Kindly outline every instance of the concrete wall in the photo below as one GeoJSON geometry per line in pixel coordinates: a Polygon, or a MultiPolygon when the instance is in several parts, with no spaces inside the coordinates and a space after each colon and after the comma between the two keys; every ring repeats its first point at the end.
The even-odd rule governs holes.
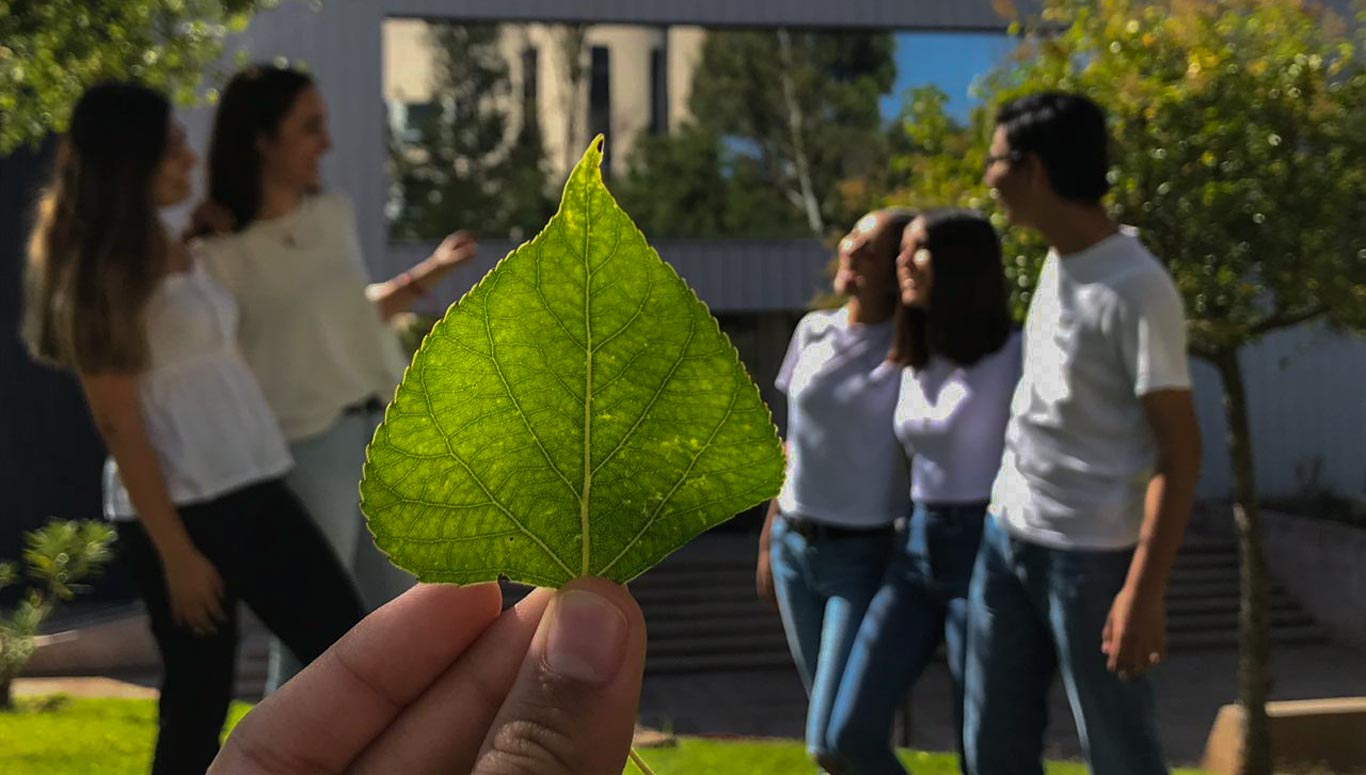
{"type": "Polygon", "coordinates": [[[1322,626],[1330,630],[1337,639],[1366,649],[1366,529],[1270,511],[1263,512],[1267,561],[1272,576],[1288,590],[1322,626]]]}

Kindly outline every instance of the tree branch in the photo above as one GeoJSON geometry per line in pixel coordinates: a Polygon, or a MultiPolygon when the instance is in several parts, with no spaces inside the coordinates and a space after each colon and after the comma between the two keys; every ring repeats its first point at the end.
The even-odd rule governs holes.
{"type": "Polygon", "coordinates": [[[1276,329],[1294,326],[1324,314],[1328,311],[1325,305],[1319,304],[1303,309],[1294,311],[1280,310],[1252,326],[1250,330],[1253,339],[1276,329]]]}

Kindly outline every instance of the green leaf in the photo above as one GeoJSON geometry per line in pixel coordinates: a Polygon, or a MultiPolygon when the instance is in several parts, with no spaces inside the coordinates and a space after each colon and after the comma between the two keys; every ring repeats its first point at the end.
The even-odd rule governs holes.
{"type": "Polygon", "coordinates": [[[426,582],[471,583],[499,578],[557,587],[582,574],[628,581],[701,532],[778,493],[785,463],[770,413],[714,317],[672,268],[662,261],[604,186],[600,172],[602,137],[597,138],[572,172],[557,213],[537,237],[509,254],[437,323],[418,351],[369,447],[361,486],[362,506],[377,544],[395,563],[426,582]]]}

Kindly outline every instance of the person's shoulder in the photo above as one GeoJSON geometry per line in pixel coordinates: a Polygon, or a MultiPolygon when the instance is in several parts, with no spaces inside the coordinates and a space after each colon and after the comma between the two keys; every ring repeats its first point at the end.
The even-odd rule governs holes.
{"type": "Polygon", "coordinates": [[[328,191],[315,194],[310,197],[309,205],[327,219],[336,222],[352,223],[355,219],[353,201],[345,194],[338,191],[328,191]]]}
{"type": "Polygon", "coordinates": [[[820,335],[832,329],[840,327],[845,316],[843,308],[819,309],[808,312],[798,324],[797,329],[810,335],[820,335]]]}
{"type": "Polygon", "coordinates": [[[194,238],[187,246],[193,259],[206,268],[209,273],[221,282],[228,282],[236,273],[237,268],[247,254],[242,249],[241,241],[243,236],[242,232],[226,232],[218,234],[207,234],[194,238]]]}
{"type": "Polygon", "coordinates": [[[1175,283],[1164,263],[1135,235],[1125,234],[1118,248],[1111,285],[1119,296],[1128,299],[1154,292],[1175,291],[1175,283]]]}

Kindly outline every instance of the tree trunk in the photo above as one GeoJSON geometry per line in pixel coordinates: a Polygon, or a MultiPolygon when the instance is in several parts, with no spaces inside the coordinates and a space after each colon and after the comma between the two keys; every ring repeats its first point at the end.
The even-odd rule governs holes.
{"type": "Polygon", "coordinates": [[[777,33],[781,65],[780,78],[785,107],[788,114],[788,126],[794,154],[794,162],[800,190],[800,198],[808,223],[815,237],[822,239],[825,235],[825,227],[815,192],[810,169],[810,163],[805,147],[804,117],[796,93],[796,87],[791,75],[796,65],[792,54],[790,36],[786,28],[778,28],[777,33]]]}
{"type": "Polygon", "coordinates": [[[1227,441],[1232,465],[1234,502],[1233,506],[1241,559],[1240,654],[1239,672],[1240,698],[1244,719],[1242,734],[1243,775],[1272,775],[1272,756],[1266,706],[1271,684],[1271,670],[1269,640],[1269,586],[1263,550],[1263,533],[1257,495],[1245,389],[1236,349],[1224,349],[1215,353],[1212,360],[1222,379],[1227,429],[1227,441]]]}
{"type": "Polygon", "coordinates": [[[9,676],[0,676],[0,712],[7,711],[12,711],[15,707],[12,688],[12,678],[9,676]]]}

